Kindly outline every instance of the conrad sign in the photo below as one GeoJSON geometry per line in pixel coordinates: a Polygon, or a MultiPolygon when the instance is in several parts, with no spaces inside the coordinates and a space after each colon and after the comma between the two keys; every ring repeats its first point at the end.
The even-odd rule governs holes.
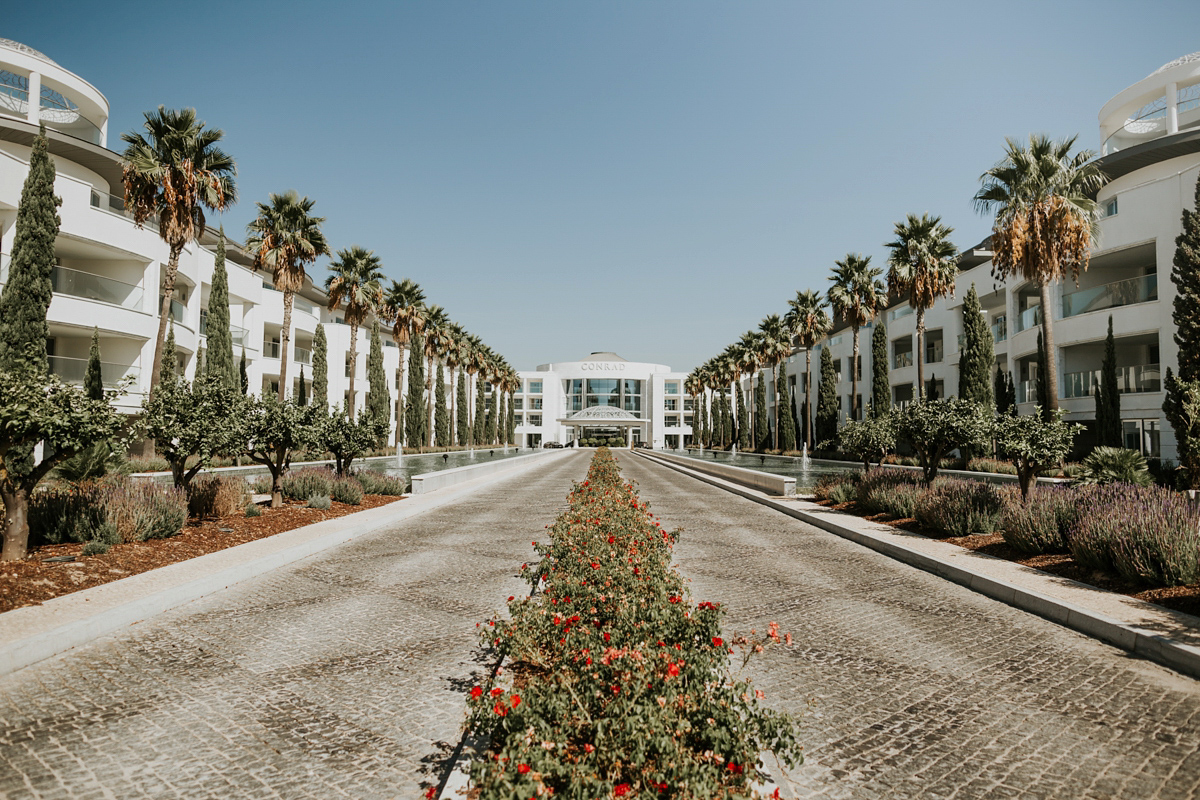
{"type": "Polygon", "coordinates": [[[624,371],[627,365],[622,362],[604,362],[598,361],[592,362],[581,362],[581,371],[624,371]]]}

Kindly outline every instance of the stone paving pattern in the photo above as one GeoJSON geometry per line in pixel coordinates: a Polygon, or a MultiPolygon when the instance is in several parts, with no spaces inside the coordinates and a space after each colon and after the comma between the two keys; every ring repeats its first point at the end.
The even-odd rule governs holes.
{"type": "Polygon", "coordinates": [[[580,452],[484,489],[477,495],[219,593],[0,680],[0,798],[30,798],[331,798],[418,797],[439,778],[465,718],[464,692],[476,675],[492,668],[478,650],[475,625],[503,607],[507,596],[530,590],[516,570],[535,553],[529,545],[562,510],[572,480],[582,480],[589,460],[580,452]]]}
{"type": "Polygon", "coordinates": [[[844,798],[1182,798],[1200,796],[1200,683],[1037,617],[1012,608],[712,486],[627,454],[618,456],[622,469],[668,528],[684,527],[675,558],[691,584],[694,600],[714,600],[727,604],[726,630],[746,632],[774,620],[798,638],[794,646],[767,651],[749,666],[749,673],[772,706],[797,716],[808,759],[788,776],[792,796],[844,798]]]}

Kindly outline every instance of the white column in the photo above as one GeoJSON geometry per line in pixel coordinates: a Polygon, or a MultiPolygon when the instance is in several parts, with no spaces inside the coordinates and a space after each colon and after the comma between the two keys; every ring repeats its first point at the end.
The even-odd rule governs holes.
{"type": "Polygon", "coordinates": [[[41,90],[41,75],[37,72],[31,72],[28,81],[27,121],[34,126],[39,125],[40,100],[41,90]]]}
{"type": "Polygon", "coordinates": [[[1178,133],[1178,90],[1176,82],[1172,82],[1167,85],[1166,90],[1167,128],[1167,134],[1173,134],[1178,133]]]}

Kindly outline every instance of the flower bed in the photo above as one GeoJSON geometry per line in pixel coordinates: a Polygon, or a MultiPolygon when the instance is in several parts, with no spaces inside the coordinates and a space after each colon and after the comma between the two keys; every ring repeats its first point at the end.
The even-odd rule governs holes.
{"type": "Polygon", "coordinates": [[[662,530],[630,484],[624,484],[610,450],[602,447],[594,456],[586,481],[576,485],[568,498],[570,506],[549,529],[551,542],[535,546],[543,558],[538,568],[524,568],[531,583],[544,589],[532,598],[509,598],[510,620],[494,617],[482,630],[482,641],[510,660],[510,670],[470,690],[470,726],[487,745],[484,757],[472,765],[473,798],[541,797],[553,793],[571,797],[750,797],[760,751],[771,750],[790,765],[801,758],[791,719],[760,707],[761,693],[730,675],[730,655],[738,646],[747,653],[784,640],[773,623],[758,641],[736,636],[728,643],[720,636],[721,607],[713,602],[692,603],[681,576],[670,567],[675,534],[662,530]]]}
{"type": "Polygon", "coordinates": [[[878,469],[865,473],[850,473],[827,477],[814,489],[818,501],[845,511],[875,518],[906,530],[946,540],[965,547],[1194,614],[1200,614],[1200,505],[1180,494],[1160,487],[1123,484],[1035,487],[1025,502],[1015,487],[997,487],[968,480],[940,478],[927,488],[918,476],[878,469]]]}

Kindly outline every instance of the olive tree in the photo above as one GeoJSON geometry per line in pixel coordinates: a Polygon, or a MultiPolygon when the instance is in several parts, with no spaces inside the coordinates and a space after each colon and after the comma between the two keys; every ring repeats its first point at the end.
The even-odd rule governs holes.
{"type": "Polygon", "coordinates": [[[339,405],[321,424],[320,445],[334,456],[336,471],[339,476],[348,476],[352,461],[374,447],[387,435],[390,420],[381,416],[368,405],[356,420],[351,420],[339,405]]]}
{"type": "Polygon", "coordinates": [[[275,395],[248,398],[243,410],[242,444],[245,454],[252,460],[265,466],[272,477],[271,508],[282,506],[282,478],[289,468],[292,456],[296,450],[319,445],[322,429],[321,420],[318,414],[324,414],[318,405],[302,407],[290,400],[279,400],[275,395]]]}
{"type": "Polygon", "coordinates": [[[879,463],[884,456],[894,449],[896,441],[896,429],[894,420],[890,412],[879,416],[870,416],[860,421],[850,420],[838,431],[837,444],[842,451],[852,455],[864,463],[864,472],[869,471],[872,461],[879,463]]]}
{"type": "Polygon", "coordinates": [[[956,449],[980,446],[990,439],[993,427],[991,411],[978,403],[955,398],[933,400],[925,399],[911,403],[895,412],[897,440],[908,444],[916,454],[921,464],[925,482],[931,484],[937,474],[941,460],[956,449]]]}
{"type": "Polygon", "coordinates": [[[1017,471],[1022,497],[1027,500],[1032,486],[1041,473],[1060,464],[1070,451],[1076,434],[1083,428],[1079,425],[1063,422],[1064,410],[1054,409],[1047,417],[1037,414],[1025,416],[999,415],[993,424],[998,448],[1005,456],[1013,461],[1017,471]]]}
{"type": "Polygon", "coordinates": [[[242,438],[239,422],[242,418],[241,407],[248,402],[241,394],[238,387],[230,383],[226,373],[209,371],[190,383],[182,378],[163,380],[143,402],[142,425],[148,437],[155,441],[158,454],[169,462],[175,486],[186,490],[197,473],[209,466],[216,455],[236,450],[242,438]],[[190,467],[187,462],[195,457],[190,467]]]}

